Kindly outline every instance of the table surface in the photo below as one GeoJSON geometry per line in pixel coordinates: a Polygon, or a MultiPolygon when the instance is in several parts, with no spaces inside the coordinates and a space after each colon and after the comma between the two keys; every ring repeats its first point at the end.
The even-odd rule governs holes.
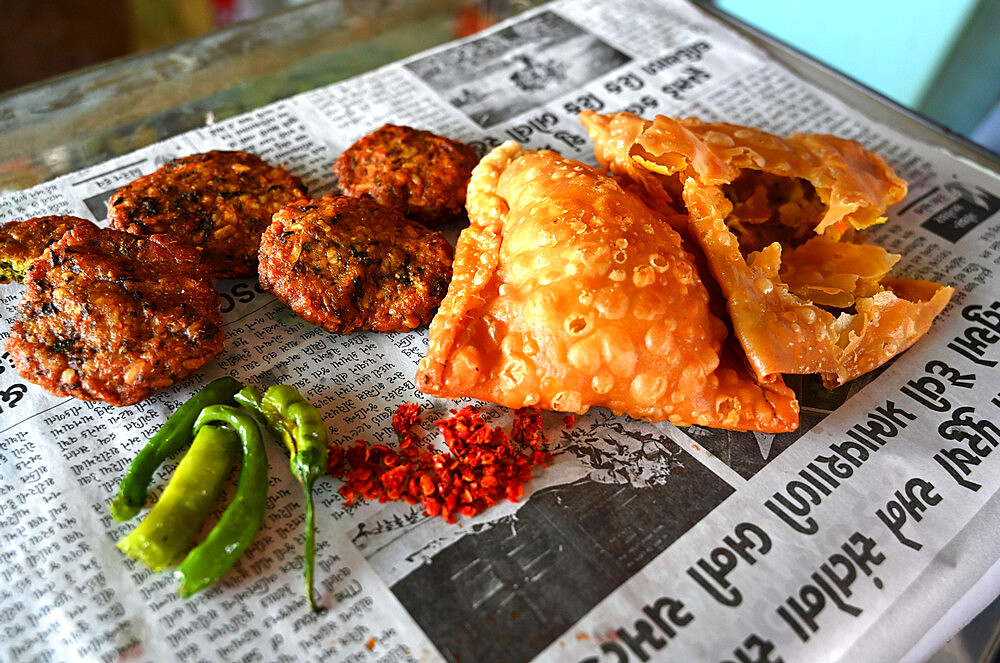
{"type": "MultiPolygon", "coordinates": [[[[115,60],[0,95],[0,192],[23,189],[187,131],[296,94],[357,75],[455,38],[460,12],[480,9],[500,20],[543,2],[539,0],[480,1],[466,0],[327,0],[308,4],[162,49],[115,60]]],[[[1000,164],[992,153],[912,113],[796,51],[720,13],[716,14],[803,77],[834,94],[873,118],[992,169],[1000,171],[1000,164]]]]}
{"type": "Polygon", "coordinates": [[[472,0],[325,0],[294,8],[158,50],[114,60],[0,95],[0,192],[23,189],[216,121],[222,120],[281,99],[351,77],[456,38],[462,12],[487,9],[498,20],[543,3],[539,0],[476,2],[472,0]]]}
{"type": "MultiPolygon", "coordinates": [[[[497,21],[544,2],[537,0],[482,1],[460,0],[325,0],[304,5],[159,50],[119,59],[0,95],[0,192],[23,189],[202,126],[239,114],[295,94],[343,80],[454,39],[460,13],[486,8],[497,21]]],[[[711,7],[708,1],[695,2],[714,14],[802,77],[833,94],[871,118],[999,173],[1000,163],[993,154],[890,101],[859,84],[711,7]]],[[[966,647],[970,658],[942,660],[991,660],[993,638],[980,632],[966,647]]]]}

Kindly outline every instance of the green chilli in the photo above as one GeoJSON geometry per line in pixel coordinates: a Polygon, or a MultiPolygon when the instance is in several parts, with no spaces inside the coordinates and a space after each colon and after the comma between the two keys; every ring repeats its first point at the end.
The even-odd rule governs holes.
{"type": "Polygon", "coordinates": [[[229,429],[207,426],[200,429],[157,502],[140,524],[116,545],[123,553],[143,563],[155,573],[178,562],[214,505],[239,455],[239,437],[229,429]]]}
{"type": "Polygon", "coordinates": [[[213,584],[229,570],[250,544],[262,525],[268,492],[268,462],[258,426],[250,414],[239,407],[224,405],[210,405],[201,411],[194,424],[196,430],[209,424],[222,424],[232,428],[239,437],[243,452],[243,461],[234,497],[206,539],[188,554],[175,572],[179,582],[179,593],[185,598],[213,584]]]}
{"type": "Polygon", "coordinates": [[[112,514],[117,521],[127,521],[136,515],[145,503],[153,474],[166,459],[191,444],[193,437],[193,424],[203,408],[210,405],[229,403],[243,385],[232,377],[222,377],[205,386],[195,394],[172,415],[134,458],[121,482],[116,496],[109,506],[112,514]]]}
{"type": "Polygon", "coordinates": [[[290,465],[292,473],[303,487],[305,504],[304,545],[304,560],[306,593],[311,609],[315,611],[319,609],[314,597],[313,582],[315,547],[315,526],[312,493],[312,486],[315,480],[326,472],[329,452],[327,442],[327,429],[318,410],[304,399],[295,388],[287,385],[274,385],[262,394],[259,388],[249,385],[234,396],[236,401],[262,415],[272,433],[281,439],[290,454],[290,465]]]}

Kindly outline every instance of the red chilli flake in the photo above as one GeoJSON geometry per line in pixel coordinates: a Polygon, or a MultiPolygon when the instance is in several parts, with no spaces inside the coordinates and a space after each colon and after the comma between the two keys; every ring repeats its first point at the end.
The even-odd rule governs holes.
{"type": "Polygon", "coordinates": [[[355,440],[349,447],[331,446],[328,474],[345,482],[339,490],[349,505],[359,498],[381,501],[404,500],[412,504],[421,503],[428,516],[440,516],[448,522],[454,522],[457,515],[473,516],[505,499],[515,502],[523,496],[525,483],[530,480],[534,466],[551,464],[552,458],[546,447],[548,439],[541,431],[542,419],[538,409],[526,408],[516,410],[511,435],[498,428],[492,429],[474,408],[468,406],[435,424],[440,431],[449,449],[449,453],[437,453],[424,447],[412,428],[419,420],[419,407],[413,403],[405,403],[393,414],[392,425],[399,441],[399,449],[355,440]]]}

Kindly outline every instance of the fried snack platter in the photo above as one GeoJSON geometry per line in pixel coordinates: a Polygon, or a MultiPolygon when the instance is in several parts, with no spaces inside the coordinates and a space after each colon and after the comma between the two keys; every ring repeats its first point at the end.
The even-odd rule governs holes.
{"type": "MultiPolygon", "coordinates": [[[[456,119],[454,108],[400,107],[401,69],[306,95],[169,141],[39,190],[10,219],[66,213],[98,219],[110,192],[149,174],[171,158],[236,149],[281,165],[300,180],[314,202],[335,189],[332,166],[350,145],[385,123],[429,129],[474,144],[483,157],[466,198],[469,226],[454,221],[444,229],[455,248],[454,274],[435,321],[422,311],[415,331],[358,331],[344,336],[310,323],[252,279],[217,280],[226,341],[220,353],[195,372],[137,403],[122,408],[47,395],[7,370],[4,453],[17,477],[52,474],[66,510],[35,523],[41,558],[75,554],[78,577],[55,577],[67,586],[69,601],[48,609],[81,657],[127,649],[141,656],[290,655],[309,660],[404,654],[426,659],[488,658],[497,651],[523,661],[631,657],[630,638],[641,619],[657,630],[643,647],[691,660],[732,658],[747,635],[728,626],[733,615],[787,660],[839,660],[850,647],[870,644],[870,628],[956,528],[962,529],[972,511],[944,511],[960,503],[942,468],[911,463],[938,425],[893,385],[946,383],[946,395],[912,390],[927,402],[970,408],[968,383],[977,372],[976,388],[990,384],[986,366],[954,353],[958,367],[946,376],[920,373],[960,331],[956,306],[975,304],[983,297],[951,255],[898,230],[913,222],[907,207],[932,185],[903,168],[919,189],[904,200],[905,185],[876,154],[825,135],[792,139],[795,126],[770,132],[739,126],[740,113],[724,114],[733,124],[690,119],[647,69],[681,72],[679,46],[690,42],[690,64],[712,73],[713,86],[756,57],[733,46],[714,26],[680,39],[636,30],[616,35],[614,27],[595,20],[589,29],[626,51],[632,38],[663,41],[664,56],[620,72],[647,79],[633,97],[608,98],[612,82],[628,90],[628,80],[593,78],[605,107],[579,124],[579,110],[547,109],[573,144],[545,128],[546,116],[514,117],[490,130],[456,119]],[[250,382],[289,382],[322,412],[333,439],[392,444],[391,410],[408,399],[439,413],[473,401],[502,422],[507,409],[525,405],[577,414],[573,427],[548,414],[555,464],[531,479],[523,501],[450,525],[398,504],[363,503],[346,511],[328,478],[317,481],[317,598],[330,612],[308,614],[300,595],[295,480],[277,470],[288,465],[281,449],[268,448],[273,470],[269,516],[259,539],[228,580],[181,605],[172,597],[173,585],[125,564],[112,545],[125,532],[101,515],[125,463],[149,431],[201,384],[224,373],[250,382]],[[883,437],[887,449],[856,471],[878,471],[877,486],[842,479],[809,513],[819,521],[820,536],[790,532],[764,502],[774,502],[786,482],[820,480],[809,471],[851,425],[873,425],[867,413],[891,413],[899,438],[883,437]],[[858,618],[826,606],[807,644],[779,617],[824,557],[849,540],[842,532],[876,537],[889,563],[872,567],[886,590],[859,569],[853,596],[842,598],[862,610],[858,618]],[[506,625],[477,592],[497,552],[528,575],[508,596],[546,602],[545,620],[557,633],[533,632],[532,611],[506,625]],[[873,515],[908,478],[932,480],[943,505],[899,532],[925,545],[919,556],[891,536],[873,515]],[[738,609],[720,606],[686,569],[723,557],[732,537],[766,534],[770,551],[746,548],[756,564],[740,564],[729,578],[746,603],[738,609]],[[852,399],[816,428],[814,373],[852,399]],[[89,643],[67,611],[83,601],[100,609],[89,643]],[[753,326],[754,313],[776,315],[787,338],[775,343],[753,326]],[[623,115],[612,111],[662,89],[659,107],[623,115]],[[562,562],[595,545],[611,581],[588,563],[562,562]],[[497,629],[491,644],[448,629],[497,629]],[[59,517],[76,519],[46,539],[45,528],[59,517]],[[641,533],[630,548],[614,548],[625,532],[641,533]],[[759,455],[762,464],[747,471],[740,463],[759,455]],[[476,557],[455,557],[471,540],[476,557]],[[573,504],[595,509],[574,520],[573,504]]],[[[9,576],[38,593],[43,606],[57,603],[16,542],[4,544],[9,576]]],[[[288,211],[282,221],[298,230],[330,222],[330,209],[288,211]]],[[[690,8],[668,2],[643,4],[660,19],[693,20],[690,8]]],[[[10,614],[40,635],[51,621],[23,604],[10,614]]],[[[971,191],[997,189],[993,180],[954,166],[971,191]]],[[[592,18],[582,3],[557,3],[555,12],[592,18]]],[[[890,130],[892,164],[910,166],[890,130]]],[[[286,249],[276,234],[265,248],[269,259],[286,249]]],[[[22,291],[7,290],[8,318],[22,291]]],[[[287,299],[303,295],[310,284],[292,285],[287,299]]],[[[341,255],[368,253],[348,241],[341,255]]],[[[992,484],[973,497],[986,504],[992,484]]],[[[384,186],[397,197],[401,178],[384,186]]],[[[377,166],[355,159],[364,174],[377,166]]]]}
{"type": "MultiPolygon", "coordinates": [[[[456,400],[467,396],[513,408],[530,407],[581,414],[598,405],[636,419],[768,433],[790,432],[798,427],[799,402],[777,372],[755,373],[743,352],[751,352],[737,318],[731,335],[725,315],[739,316],[732,284],[712,281],[727,271],[704,238],[696,168],[649,169],[644,137],[670,119],[658,117],[652,124],[627,113],[609,117],[586,112],[581,118],[597,139],[598,155],[623,157],[605,172],[548,150],[527,150],[512,141],[493,149],[472,170],[465,196],[470,225],[460,231],[451,285],[451,248],[439,234],[364,195],[300,199],[276,211],[267,230],[234,239],[238,254],[246,244],[260,245],[260,281],[301,318],[333,334],[406,331],[428,322],[438,301],[441,305],[431,324],[429,346],[414,378],[418,390],[456,400]],[[661,176],[684,172],[683,196],[671,198],[679,183],[662,180],[653,188],[627,176],[631,162],[661,176]],[[437,290],[432,300],[396,288],[402,284],[437,290]],[[364,268],[376,265],[368,286],[364,268]],[[726,308],[718,298],[720,291],[731,300],[726,308]],[[627,127],[617,133],[607,129],[616,123],[627,127]],[[399,269],[417,270],[402,279],[399,269]],[[425,310],[410,311],[411,301],[425,310]]],[[[27,290],[8,347],[22,375],[57,394],[130,406],[196,369],[220,350],[220,333],[213,344],[188,343],[202,353],[195,360],[169,349],[154,361],[179,360],[189,367],[177,377],[169,369],[152,382],[142,373],[154,363],[133,361],[122,351],[125,364],[115,371],[52,369],[28,361],[58,347],[61,358],[73,357],[60,342],[31,346],[27,330],[35,327],[36,308],[67,325],[66,303],[49,304],[44,293],[64,287],[46,282],[47,271],[69,264],[71,275],[91,272],[71,261],[91,243],[163,246],[191,264],[166,280],[192,293],[192,277],[205,285],[227,242],[208,242],[179,228],[179,236],[132,235],[66,216],[66,237],[53,241],[52,216],[13,225],[8,233],[14,241],[37,225],[39,238],[27,244],[40,256],[27,268],[27,290]],[[112,382],[92,385],[98,375],[112,382]]],[[[746,254],[790,251],[815,241],[796,228],[795,210],[818,211],[831,200],[808,201],[799,190],[775,202],[767,196],[753,204],[760,228],[742,229],[747,214],[727,216],[747,193],[712,191],[725,212],[715,221],[748,236],[746,254]],[[760,235],[774,241],[760,248],[760,235]]],[[[263,189],[275,190],[267,165],[246,154],[213,152],[180,159],[118,191],[109,199],[110,214],[120,214],[125,193],[134,188],[160,191],[157,180],[190,163],[223,163],[223,173],[248,171],[247,160],[263,170],[263,189]]],[[[207,237],[232,234],[231,198],[255,194],[246,180],[235,195],[219,195],[220,212],[206,206],[199,193],[193,218],[221,217],[223,226],[207,237]]],[[[64,301],[88,315],[102,304],[99,284],[66,282],[81,290],[64,301]]],[[[812,287],[822,293],[844,281],[833,265],[813,278],[812,287]]],[[[837,245],[849,232],[822,219],[812,231],[838,227],[823,239],[837,245]]],[[[183,203],[144,202],[147,214],[160,214],[163,206],[183,215],[183,203]]],[[[142,259],[124,271],[130,283],[156,260],[142,259]]],[[[848,255],[881,258],[883,250],[853,251],[859,244],[844,242],[848,255]]],[[[927,282],[926,291],[945,294],[931,316],[941,310],[952,289],[927,282]]],[[[753,190],[803,187],[794,182],[743,185],[753,190]]],[[[743,137],[780,142],[780,138],[742,128],[743,137]]],[[[97,277],[118,281],[115,268],[96,268],[97,277]]],[[[897,184],[896,176],[883,164],[880,183],[897,184]]],[[[143,213],[134,206],[127,216],[134,225],[143,223],[143,213]]],[[[881,163],[877,157],[844,140],[867,161],[881,163]]],[[[416,168],[407,178],[420,183],[427,175],[416,168]]],[[[172,225],[169,216],[157,220],[157,230],[172,225]]],[[[845,306],[835,295],[822,303],[845,306]]],[[[140,339],[124,334],[125,348],[140,339]]],[[[733,235],[718,244],[739,245],[733,235]]],[[[291,196],[305,192],[300,181],[291,196]]],[[[809,364],[793,368],[809,373],[809,364]]]]}
{"type": "MultiPolygon", "coordinates": [[[[512,141],[492,151],[476,166],[462,153],[463,168],[444,166],[455,141],[386,124],[342,153],[334,167],[349,194],[308,200],[302,181],[246,152],[214,152],[184,157],[118,189],[108,201],[108,219],[125,232],[103,240],[113,246],[132,236],[179,243],[191,253],[180,262],[203,264],[218,276],[241,275],[260,260],[260,283],[304,319],[333,333],[409,331],[429,321],[451,277],[451,249],[442,236],[371,197],[364,182],[378,183],[398,168],[366,155],[401,154],[413,163],[383,202],[409,215],[454,219],[454,210],[433,211],[434,201],[466,200],[471,227],[461,231],[454,286],[432,325],[430,347],[415,378],[418,388],[433,395],[582,414],[597,404],[639,419],[762,432],[795,431],[799,405],[780,374],[820,372],[831,388],[880,366],[925,334],[954,289],[914,278],[882,281],[898,257],[852,239],[856,231],[883,220],[884,207],[901,199],[907,187],[883,161],[854,142],[826,136],[796,134],[786,140],[753,128],[659,116],[651,122],[626,112],[604,117],[587,110],[582,115],[604,165],[641,196],[626,191],[612,176],[548,151],[528,152],[512,141]],[[726,300],[729,321],[745,355],[730,342],[726,324],[712,313],[709,291],[719,288],[726,300]],[[658,187],[645,187],[635,165],[661,178],[658,187]],[[423,189],[441,167],[451,180],[423,189]]],[[[41,260],[27,267],[27,291],[7,346],[21,376],[57,394],[129,406],[186,376],[222,349],[217,306],[193,306],[210,318],[155,322],[157,309],[173,307],[169,297],[133,313],[117,346],[118,316],[103,314],[102,281],[131,280],[148,265],[166,271],[166,262],[122,247],[122,255],[137,254],[122,270],[98,266],[94,282],[62,277],[49,284],[42,263],[55,267],[88,250],[75,245],[68,255],[42,217],[11,224],[12,264],[34,247],[41,260]],[[195,352],[186,357],[179,346],[137,355],[135,348],[179,325],[195,352]],[[124,364],[105,368],[107,338],[124,364]],[[89,331],[95,315],[110,322],[106,330],[89,331]],[[32,224],[39,225],[37,238],[16,242],[32,224]]],[[[194,293],[194,280],[179,279],[181,292],[194,293]]],[[[69,272],[88,274],[82,263],[69,272]]],[[[135,298],[152,301],[140,288],[135,298]]],[[[162,270],[165,283],[178,278],[162,270]]]]}

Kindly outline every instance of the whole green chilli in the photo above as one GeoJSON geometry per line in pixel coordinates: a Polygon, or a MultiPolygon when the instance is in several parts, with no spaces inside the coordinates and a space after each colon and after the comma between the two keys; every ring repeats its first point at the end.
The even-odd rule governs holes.
{"type": "Polygon", "coordinates": [[[117,546],[122,552],[144,564],[154,572],[158,572],[178,561],[214,505],[239,455],[239,440],[236,433],[227,428],[204,426],[198,432],[160,497],[145,518],[128,535],[118,542],[117,546]]]}
{"type": "Polygon", "coordinates": [[[315,480],[326,472],[329,453],[327,442],[327,429],[319,411],[302,397],[296,389],[288,385],[273,385],[263,393],[256,386],[248,386],[235,395],[235,400],[245,407],[255,410],[262,415],[271,431],[283,441],[290,455],[290,466],[292,473],[303,487],[305,505],[304,544],[304,563],[307,600],[312,610],[318,610],[313,589],[315,546],[315,523],[312,494],[312,486],[315,480]]]}
{"type": "Polygon", "coordinates": [[[145,503],[150,482],[154,473],[165,460],[190,444],[194,436],[193,425],[200,412],[207,406],[232,402],[233,397],[243,386],[240,382],[230,377],[221,377],[206,385],[175,411],[132,461],[121,482],[117,493],[110,505],[111,514],[117,521],[126,521],[135,516],[145,503]]]}
{"type": "Polygon", "coordinates": [[[229,570],[246,549],[262,526],[268,491],[268,463],[259,428],[251,415],[241,408],[227,405],[211,405],[201,411],[194,424],[196,430],[205,425],[216,423],[231,427],[239,436],[243,451],[243,462],[233,499],[205,540],[188,554],[175,572],[179,582],[179,594],[185,598],[213,584],[229,570]]]}

